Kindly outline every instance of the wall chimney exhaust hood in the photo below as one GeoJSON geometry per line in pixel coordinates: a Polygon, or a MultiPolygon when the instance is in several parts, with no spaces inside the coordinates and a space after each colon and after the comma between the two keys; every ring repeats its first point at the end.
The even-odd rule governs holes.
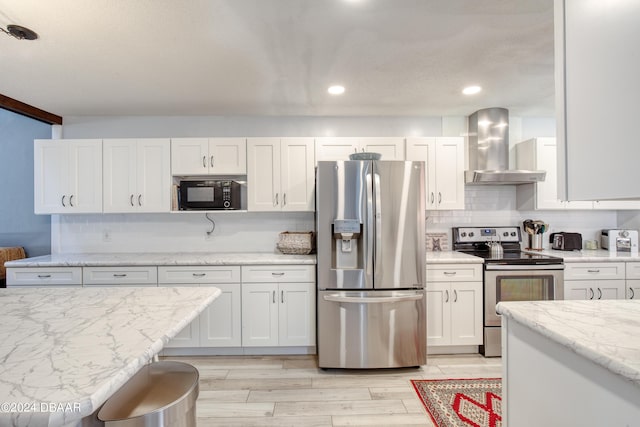
{"type": "Polygon", "coordinates": [[[470,170],[465,171],[465,184],[499,185],[534,183],[544,181],[547,171],[512,170],[508,168],[509,152],[509,123],[508,110],[503,108],[488,108],[474,112],[468,119],[468,156],[470,170]]]}

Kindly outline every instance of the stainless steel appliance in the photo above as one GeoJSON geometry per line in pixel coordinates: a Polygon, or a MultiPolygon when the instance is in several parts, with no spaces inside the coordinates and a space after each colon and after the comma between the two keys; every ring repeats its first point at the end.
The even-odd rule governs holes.
{"type": "Polygon", "coordinates": [[[179,204],[180,210],[227,210],[240,209],[241,205],[241,187],[239,183],[235,181],[225,180],[181,180],[179,188],[179,204]]]}
{"type": "Polygon", "coordinates": [[[502,227],[455,227],[452,231],[453,249],[459,251],[484,258],[484,338],[480,351],[485,357],[501,356],[501,316],[495,312],[496,304],[501,301],[521,301],[560,300],[564,299],[563,283],[564,279],[564,268],[563,259],[540,254],[523,252],[520,248],[521,234],[519,227],[502,227]],[[496,256],[490,249],[490,243],[498,241],[503,248],[503,253],[496,256]]]}
{"type": "Polygon", "coordinates": [[[318,344],[319,366],[323,368],[382,368],[416,366],[426,364],[426,355],[425,230],[424,163],[405,161],[320,161],[316,173],[316,220],[318,304],[318,344]]]}
{"type": "Polygon", "coordinates": [[[638,252],[638,230],[609,229],[605,229],[601,231],[601,247],[610,251],[629,252],[638,252]]]}
{"type": "Polygon", "coordinates": [[[557,232],[559,233],[551,233],[550,238],[551,248],[555,250],[562,250],[566,251],[581,250],[582,248],[582,235],[579,233],[557,232]]]}

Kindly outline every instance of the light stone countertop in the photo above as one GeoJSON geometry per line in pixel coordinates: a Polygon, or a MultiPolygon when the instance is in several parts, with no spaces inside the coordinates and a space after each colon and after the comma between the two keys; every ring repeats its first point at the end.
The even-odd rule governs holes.
{"type": "Polygon", "coordinates": [[[478,257],[460,252],[454,251],[427,251],[426,254],[426,264],[437,264],[454,263],[458,264],[473,263],[484,263],[484,258],[478,257]]]}
{"type": "Polygon", "coordinates": [[[609,300],[591,301],[565,300],[561,301],[506,302],[497,303],[497,312],[541,334],[612,372],[625,378],[640,388],[640,300],[609,300]]]}
{"type": "Polygon", "coordinates": [[[74,423],[91,414],[143,366],[162,350],[163,346],[201,313],[222,292],[216,288],[177,287],[165,288],[44,288],[9,288],[0,290],[0,403],[0,426],[54,427],[74,423]],[[68,410],[55,410],[63,406],[68,410]]]}
{"type": "Polygon", "coordinates": [[[178,252],[176,253],[73,253],[46,255],[8,262],[4,265],[9,268],[20,267],[73,267],[96,266],[139,266],[162,265],[245,265],[272,264],[316,264],[316,255],[287,255],[279,253],[218,253],[178,252]]]}
{"type": "Polygon", "coordinates": [[[524,252],[541,254],[563,258],[565,263],[576,262],[617,262],[640,261],[640,257],[638,253],[608,251],[601,249],[594,250],[568,251],[546,249],[542,251],[536,251],[526,250],[524,252]]]}

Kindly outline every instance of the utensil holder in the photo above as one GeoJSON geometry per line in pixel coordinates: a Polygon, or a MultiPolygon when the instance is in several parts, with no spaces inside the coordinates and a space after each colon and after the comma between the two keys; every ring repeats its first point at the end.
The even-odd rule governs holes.
{"type": "Polygon", "coordinates": [[[543,234],[528,234],[528,248],[526,249],[535,250],[543,250],[543,234]]]}

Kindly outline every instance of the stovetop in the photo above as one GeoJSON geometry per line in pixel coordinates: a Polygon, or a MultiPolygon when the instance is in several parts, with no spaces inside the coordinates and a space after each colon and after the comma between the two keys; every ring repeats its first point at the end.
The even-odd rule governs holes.
{"type": "Polygon", "coordinates": [[[521,251],[520,245],[521,239],[521,235],[520,228],[516,226],[495,226],[493,227],[454,227],[452,230],[453,250],[484,258],[486,264],[537,265],[563,264],[562,258],[539,254],[526,252],[521,251]],[[503,249],[503,254],[499,256],[493,256],[489,248],[490,242],[496,242],[500,243],[503,249]]]}

